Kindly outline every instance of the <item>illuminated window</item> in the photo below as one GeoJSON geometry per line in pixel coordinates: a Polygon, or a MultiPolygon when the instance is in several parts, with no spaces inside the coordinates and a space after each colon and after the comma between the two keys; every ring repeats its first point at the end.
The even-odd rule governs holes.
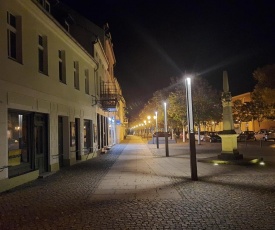
{"type": "Polygon", "coordinates": [[[89,94],[89,72],[87,68],[85,71],[85,93],[88,94],[89,94]]]}
{"type": "Polygon", "coordinates": [[[44,74],[48,74],[48,59],[47,42],[47,37],[45,36],[38,35],[38,58],[39,72],[43,73],[44,74]]]}
{"type": "Polygon", "coordinates": [[[79,65],[78,61],[74,61],[74,88],[79,90],[79,65]]]}
{"type": "Polygon", "coordinates": [[[60,50],[58,51],[59,63],[59,78],[60,82],[64,83],[65,85],[66,83],[66,72],[65,57],[65,52],[64,50],[60,50]]]}
{"type": "Polygon", "coordinates": [[[23,167],[24,165],[24,170],[30,171],[31,167],[30,163],[31,159],[30,154],[30,136],[28,135],[30,132],[30,118],[29,114],[23,113],[16,111],[9,111],[8,114],[7,141],[8,139],[8,156],[9,174],[16,168],[23,167]]]}
{"type": "Polygon", "coordinates": [[[17,16],[15,16],[9,12],[7,12],[7,39],[8,45],[7,43],[8,49],[8,57],[17,61],[21,63],[22,61],[22,46],[21,25],[21,17],[17,16]]]}

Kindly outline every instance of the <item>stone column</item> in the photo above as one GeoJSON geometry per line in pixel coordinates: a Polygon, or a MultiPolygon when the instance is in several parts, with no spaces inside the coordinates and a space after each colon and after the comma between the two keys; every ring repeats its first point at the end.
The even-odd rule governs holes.
{"type": "Polygon", "coordinates": [[[224,71],[223,74],[223,91],[222,95],[223,117],[223,130],[221,134],[219,135],[222,139],[222,151],[220,155],[218,155],[218,158],[224,160],[234,160],[243,159],[243,155],[239,153],[238,149],[237,148],[237,138],[238,134],[235,133],[234,127],[232,111],[232,99],[231,94],[229,90],[228,76],[226,71],[224,71]]]}

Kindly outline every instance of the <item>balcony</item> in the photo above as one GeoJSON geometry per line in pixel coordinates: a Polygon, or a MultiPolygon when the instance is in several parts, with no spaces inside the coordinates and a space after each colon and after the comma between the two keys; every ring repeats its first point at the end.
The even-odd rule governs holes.
{"type": "Polygon", "coordinates": [[[117,110],[118,103],[119,97],[115,84],[112,82],[101,82],[100,91],[100,99],[99,101],[103,110],[111,112],[116,112],[117,110]]]}

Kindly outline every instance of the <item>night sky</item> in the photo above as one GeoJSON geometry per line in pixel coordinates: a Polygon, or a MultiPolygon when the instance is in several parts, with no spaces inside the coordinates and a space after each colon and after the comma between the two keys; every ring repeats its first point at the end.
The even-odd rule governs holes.
{"type": "Polygon", "coordinates": [[[137,105],[143,106],[146,101],[151,97],[152,93],[169,85],[171,77],[183,77],[185,73],[195,72],[205,77],[214,88],[222,91],[222,71],[227,70],[229,78],[230,90],[233,96],[253,90],[255,83],[252,76],[253,71],[268,64],[275,64],[275,0],[269,0],[232,0],[228,1],[218,0],[192,0],[187,1],[183,0],[134,0],[60,0],[73,8],[96,24],[102,26],[105,22],[109,23],[116,58],[115,75],[121,86],[128,106],[133,107],[137,105]]]}

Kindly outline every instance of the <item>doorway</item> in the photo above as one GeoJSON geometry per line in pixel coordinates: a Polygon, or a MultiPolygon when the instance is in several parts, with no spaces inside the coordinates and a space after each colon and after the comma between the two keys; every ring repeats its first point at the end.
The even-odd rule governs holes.
{"type": "Polygon", "coordinates": [[[64,146],[63,135],[63,118],[62,116],[58,116],[58,150],[59,162],[59,166],[60,168],[64,166],[64,165],[63,158],[64,160],[63,153],[64,146]]]}
{"type": "Polygon", "coordinates": [[[34,139],[34,148],[35,164],[35,168],[38,169],[40,174],[48,171],[48,119],[47,115],[35,113],[34,116],[34,133],[33,131],[34,139]]]}
{"type": "Polygon", "coordinates": [[[80,120],[79,118],[75,118],[75,140],[76,160],[81,160],[81,154],[80,139],[80,120]]]}

